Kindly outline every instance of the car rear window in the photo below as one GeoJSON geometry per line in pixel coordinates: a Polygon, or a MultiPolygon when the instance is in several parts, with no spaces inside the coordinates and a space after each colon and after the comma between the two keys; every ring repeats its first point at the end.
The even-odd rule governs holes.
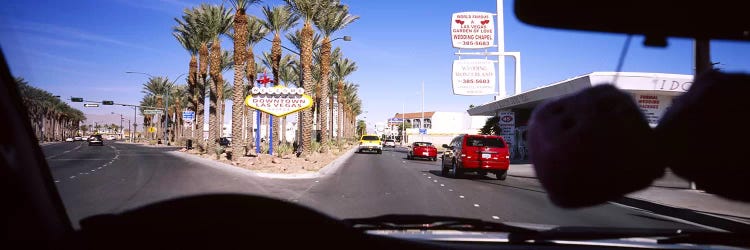
{"type": "Polygon", "coordinates": [[[379,137],[375,136],[363,136],[362,140],[370,141],[379,140],[379,137]]]}
{"type": "Polygon", "coordinates": [[[389,139],[387,140],[385,141],[387,142],[394,142],[394,140],[389,139]]]}
{"type": "Polygon", "coordinates": [[[503,148],[506,146],[500,138],[491,138],[473,137],[469,137],[471,138],[467,138],[467,145],[469,146],[484,147],[503,148]]]}
{"type": "Polygon", "coordinates": [[[418,142],[413,144],[416,146],[431,146],[432,144],[433,143],[425,142],[418,142]]]}

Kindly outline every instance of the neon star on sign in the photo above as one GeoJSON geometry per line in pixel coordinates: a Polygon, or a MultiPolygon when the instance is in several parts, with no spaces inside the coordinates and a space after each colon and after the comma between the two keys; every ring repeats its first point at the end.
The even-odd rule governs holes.
{"type": "Polygon", "coordinates": [[[310,108],[313,104],[312,98],[308,95],[304,94],[304,88],[288,88],[280,85],[275,87],[253,87],[251,90],[251,95],[248,95],[245,100],[245,104],[250,107],[257,109],[275,116],[284,116],[298,111],[303,109],[310,108]]]}

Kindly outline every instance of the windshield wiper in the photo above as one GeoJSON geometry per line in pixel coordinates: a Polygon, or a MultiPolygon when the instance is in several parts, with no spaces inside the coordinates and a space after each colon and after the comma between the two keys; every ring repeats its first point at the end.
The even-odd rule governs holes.
{"type": "Polygon", "coordinates": [[[477,219],[471,219],[454,217],[440,216],[414,215],[385,215],[376,217],[352,219],[345,219],[344,222],[350,224],[353,228],[364,230],[387,229],[396,229],[401,230],[414,229],[435,230],[448,229],[466,231],[480,231],[503,232],[526,234],[531,234],[538,233],[538,230],[517,226],[500,223],[489,222],[477,219]]]}

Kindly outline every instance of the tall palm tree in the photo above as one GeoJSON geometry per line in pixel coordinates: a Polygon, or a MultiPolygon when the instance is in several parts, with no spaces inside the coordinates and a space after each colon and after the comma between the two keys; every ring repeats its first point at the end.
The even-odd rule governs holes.
{"type": "Polygon", "coordinates": [[[357,66],[355,62],[346,58],[337,60],[334,64],[333,69],[333,75],[337,82],[337,89],[338,97],[337,95],[338,107],[338,120],[339,128],[338,132],[337,139],[341,139],[344,135],[343,136],[344,120],[344,109],[345,101],[344,82],[347,76],[357,70],[357,66]]]}
{"type": "MultiPolygon", "coordinates": [[[[273,33],[272,45],[270,59],[270,66],[274,81],[274,86],[277,86],[279,81],[279,70],[282,53],[281,40],[281,33],[286,31],[295,26],[299,20],[299,16],[292,12],[288,6],[277,6],[273,7],[267,6],[263,6],[262,11],[264,18],[262,22],[266,29],[273,33]]],[[[279,131],[279,121],[278,117],[272,117],[274,126],[273,130],[276,135],[279,131]]],[[[274,142],[277,146],[281,140],[280,136],[274,136],[274,142]]]]}
{"type": "MultiPolygon", "coordinates": [[[[144,98],[152,97],[156,100],[155,105],[146,105],[149,106],[156,106],[163,109],[163,97],[168,96],[172,92],[174,88],[174,83],[170,82],[168,78],[162,77],[150,77],[147,82],[142,85],[142,90],[141,92],[145,94],[144,98]]],[[[160,121],[164,121],[169,114],[169,109],[167,108],[168,112],[160,116],[160,121]]],[[[157,134],[157,138],[161,137],[162,133],[157,134]]]]}
{"type": "Polygon", "coordinates": [[[357,94],[358,88],[359,86],[353,83],[347,82],[344,86],[343,90],[344,108],[344,112],[343,112],[345,120],[345,131],[344,136],[347,138],[355,135],[352,132],[354,127],[353,126],[356,117],[355,112],[358,116],[358,111],[361,107],[361,103],[357,94]]]}
{"type": "Polygon", "coordinates": [[[42,141],[53,140],[61,140],[74,134],[78,128],[78,124],[85,119],[85,115],[79,110],[73,108],[50,93],[44,90],[31,86],[27,81],[22,78],[15,78],[14,80],[18,88],[21,95],[22,103],[26,106],[29,117],[29,122],[34,130],[38,140],[42,141]]]}
{"type": "MultiPolygon", "coordinates": [[[[331,6],[338,5],[338,1],[328,0],[324,1],[314,0],[285,0],[286,4],[303,19],[303,27],[301,31],[300,55],[302,79],[302,83],[306,94],[311,95],[313,90],[312,67],[313,40],[314,32],[312,25],[313,21],[320,16],[325,14],[329,11],[331,6]]],[[[308,109],[302,110],[302,150],[303,154],[307,155],[311,153],[312,133],[312,112],[308,109]]]]}
{"type": "MultiPolygon", "coordinates": [[[[200,45],[198,34],[195,27],[188,23],[194,21],[194,18],[187,14],[182,16],[182,19],[175,18],[175,20],[178,24],[173,29],[173,35],[181,46],[187,51],[189,52],[190,56],[189,68],[187,80],[187,88],[184,94],[187,94],[190,105],[184,105],[188,107],[197,114],[198,112],[198,97],[197,93],[198,87],[198,63],[197,58],[200,45]]],[[[191,137],[195,142],[198,133],[193,133],[191,137]]],[[[186,9],[186,13],[191,13],[190,11],[186,9]]]]}
{"type": "MultiPolygon", "coordinates": [[[[315,19],[315,24],[318,29],[323,35],[323,39],[320,51],[321,57],[320,66],[321,64],[321,77],[320,84],[325,86],[320,88],[320,95],[319,100],[321,100],[320,107],[320,113],[321,138],[328,141],[328,124],[327,120],[328,104],[328,85],[331,68],[331,42],[330,38],[332,34],[344,28],[348,25],[357,20],[360,16],[354,16],[349,14],[347,5],[340,5],[338,6],[331,6],[332,10],[325,14],[315,19]]],[[[328,147],[325,142],[320,150],[327,153],[328,147]]]]}
{"type": "MultiPolygon", "coordinates": [[[[295,71],[295,62],[294,58],[290,55],[286,55],[280,60],[280,64],[279,81],[283,86],[288,87],[292,84],[296,86],[299,78],[295,71]]],[[[280,126],[281,124],[281,134],[280,138],[282,143],[287,143],[286,134],[286,129],[287,117],[286,115],[281,118],[280,126]]]]}
{"type": "MultiPolygon", "coordinates": [[[[223,81],[221,73],[222,67],[222,52],[220,42],[220,35],[227,32],[233,22],[233,15],[223,6],[201,4],[197,17],[203,35],[207,37],[210,41],[209,60],[209,74],[211,78],[211,82],[209,96],[209,124],[208,149],[209,153],[213,153],[216,146],[218,132],[218,123],[217,108],[218,100],[223,99],[218,95],[222,94],[221,85],[223,81]]],[[[203,43],[199,50],[199,54],[203,51],[203,43]]]]}
{"type": "MultiPolygon", "coordinates": [[[[260,2],[260,0],[231,0],[232,5],[236,11],[234,17],[232,29],[234,31],[231,37],[234,43],[234,62],[233,89],[233,94],[232,99],[233,103],[232,112],[232,134],[235,139],[239,138],[242,132],[241,120],[242,116],[243,91],[244,85],[243,80],[244,76],[243,63],[245,60],[246,48],[248,44],[248,19],[246,13],[247,7],[255,3],[260,2]]],[[[233,154],[232,161],[237,161],[239,158],[242,144],[238,143],[232,143],[232,152],[233,154]]]]}
{"type": "MultiPolygon", "coordinates": [[[[246,57],[246,76],[248,84],[243,95],[244,96],[248,95],[250,89],[254,86],[259,71],[255,62],[255,57],[253,50],[254,45],[264,38],[269,31],[263,24],[261,20],[255,17],[251,16],[248,22],[247,29],[248,43],[246,57]]],[[[243,105],[245,108],[244,113],[247,120],[244,124],[247,124],[247,133],[246,139],[243,144],[244,144],[249,152],[252,148],[249,146],[254,143],[253,136],[253,117],[252,115],[254,110],[250,110],[248,106],[243,105]]],[[[239,142],[238,138],[234,138],[234,142],[239,142]]]]}
{"type": "MultiPolygon", "coordinates": [[[[225,109],[225,104],[226,100],[231,100],[233,91],[227,91],[227,88],[231,88],[233,86],[229,86],[228,82],[222,79],[223,83],[219,86],[218,91],[222,91],[217,93],[217,107],[221,107],[217,113],[217,118],[219,128],[217,136],[221,137],[222,135],[224,121],[225,109]]],[[[220,68],[222,73],[234,68],[234,64],[233,57],[229,51],[224,50],[221,54],[221,64],[220,68]]]]}
{"type": "MultiPolygon", "coordinates": [[[[332,140],[334,136],[334,124],[336,121],[334,114],[336,109],[334,103],[334,98],[338,93],[336,85],[337,85],[336,78],[332,71],[329,76],[328,81],[326,85],[328,92],[328,105],[329,110],[323,112],[327,112],[328,118],[329,123],[328,124],[328,140],[332,140]]],[[[338,46],[331,52],[330,63],[330,68],[334,67],[336,62],[342,57],[341,50],[338,46]]]]}

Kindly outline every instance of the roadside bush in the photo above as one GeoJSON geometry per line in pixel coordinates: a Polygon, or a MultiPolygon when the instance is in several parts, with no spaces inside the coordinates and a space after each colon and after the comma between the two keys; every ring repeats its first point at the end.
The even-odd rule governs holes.
{"type": "Polygon", "coordinates": [[[219,146],[217,147],[216,147],[215,151],[216,155],[216,159],[218,160],[220,159],[220,155],[225,152],[225,148],[223,146],[219,146]]]}
{"type": "Polygon", "coordinates": [[[321,143],[313,141],[311,144],[311,151],[315,153],[319,153],[322,145],[321,144],[321,143]]]}
{"type": "Polygon", "coordinates": [[[282,143],[275,151],[274,153],[276,153],[278,157],[283,157],[291,153],[293,150],[292,146],[287,143],[282,143]]]}
{"type": "Polygon", "coordinates": [[[267,143],[261,143],[260,148],[260,153],[263,154],[267,154],[269,150],[269,147],[267,143]]]}

